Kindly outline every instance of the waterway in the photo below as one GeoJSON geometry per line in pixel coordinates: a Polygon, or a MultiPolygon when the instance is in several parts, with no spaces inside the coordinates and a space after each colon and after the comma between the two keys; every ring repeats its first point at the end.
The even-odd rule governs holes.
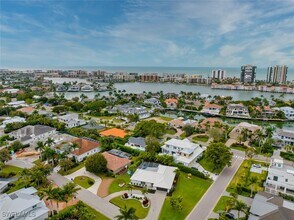
{"type": "MultiPolygon", "coordinates": [[[[273,93],[254,91],[225,90],[211,89],[211,87],[206,85],[192,85],[184,84],[162,83],[151,83],[129,82],[124,83],[115,83],[114,85],[115,89],[120,90],[124,90],[128,93],[142,93],[143,91],[148,92],[158,92],[163,91],[163,93],[180,93],[181,91],[188,92],[200,93],[203,95],[209,95],[213,96],[217,95],[226,96],[232,96],[234,100],[248,100],[254,97],[260,97],[262,96],[269,99],[272,95],[277,98],[281,96],[281,93],[273,93]]],[[[86,79],[61,78],[45,78],[51,80],[55,83],[71,82],[86,83],[86,79]]],[[[74,97],[80,97],[82,92],[66,92],[65,95],[66,98],[70,99],[74,97]]],[[[88,98],[93,98],[98,92],[83,92],[88,98]]],[[[287,100],[294,99],[294,94],[285,94],[283,99],[287,100]]],[[[100,92],[102,96],[106,96],[110,93],[106,92],[100,92]]]]}

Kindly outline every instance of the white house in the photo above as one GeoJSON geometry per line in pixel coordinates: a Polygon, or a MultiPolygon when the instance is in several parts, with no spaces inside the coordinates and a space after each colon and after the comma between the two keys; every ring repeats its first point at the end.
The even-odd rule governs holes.
{"type": "Polygon", "coordinates": [[[12,101],[14,102],[9,102],[8,105],[9,106],[17,108],[18,107],[24,107],[29,106],[24,102],[26,101],[12,101]]]}
{"type": "Polygon", "coordinates": [[[290,107],[279,107],[281,108],[276,107],[272,109],[276,110],[280,110],[280,111],[284,112],[286,118],[289,119],[293,120],[294,118],[294,108],[290,107]]]}
{"type": "Polygon", "coordinates": [[[273,135],[273,139],[279,140],[278,141],[282,144],[279,146],[294,145],[294,131],[292,130],[281,129],[277,129],[275,133],[273,135]]]}
{"type": "Polygon", "coordinates": [[[244,117],[250,117],[248,108],[246,107],[242,104],[229,104],[227,108],[226,113],[227,116],[244,117]]]}
{"type": "Polygon", "coordinates": [[[41,125],[37,125],[31,126],[33,125],[29,125],[24,127],[10,133],[9,134],[10,137],[13,137],[22,142],[22,144],[30,144],[34,142],[40,141],[44,141],[54,134],[56,134],[56,129],[48,126],[41,125]]]}
{"type": "Polygon", "coordinates": [[[80,148],[76,149],[71,153],[75,160],[79,162],[83,160],[87,157],[101,151],[100,144],[100,143],[94,140],[87,138],[78,138],[74,140],[70,143],[76,143],[79,147],[80,148]]]}
{"type": "Polygon", "coordinates": [[[216,104],[206,103],[201,111],[202,113],[212,115],[217,115],[219,114],[222,107],[222,106],[216,104]]]}
{"type": "Polygon", "coordinates": [[[9,220],[13,219],[22,220],[43,220],[48,218],[48,213],[49,209],[46,206],[43,200],[41,200],[37,194],[37,190],[32,187],[27,188],[23,188],[19,190],[9,194],[4,194],[0,195],[0,215],[1,220],[9,220]]]}
{"type": "Polygon", "coordinates": [[[144,103],[147,104],[155,106],[161,106],[161,102],[156,98],[148,98],[150,99],[146,99],[145,98],[144,103]]]}
{"type": "Polygon", "coordinates": [[[294,170],[293,166],[285,165],[283,161],[284,160],[279,157],[275,156],[273,156],[269,167],[268,170],[268,174],[265,185],[265,191],[273,194],[277,194],[280,192],[287,194],[293,194],[294,192],[294,170]]]}
{"type": "Polygon", "coordinates": [[[62,115],[64,116],[58,116],[58,120],[64,123],[65,123],[67,128],[71,128],[83,125],[87,124],[86,123],[86,121],[81,119],[79,119],[79,115],[75,113],[71,113],[73,114],[62,115]]]}
{"type": "Polygon", "coordinates": [[[131,177],[131,184],[142,187],[147,187],[148,189],[157,190],[168,192],[170,192],[170,191],[173,187],[174,180],[176,175],[174,171],[177,169],[176,167],[166,166],[155,163],[146,162],[142,162],[135,172],[131,177]]]}
{"type": "Polygon", "coordinates": [[[26,119],[21,117],[16,116],[14,117],[8,117],[3,121],[1,126],[0,127],[1,128],[5,128],[7,124],[16,123],[26,122],[26,119]]]}
{"type": "Polygon", "coordinates": [[[181,163],[184,165],[189,167],[192,166],[195,161],[200,157],[201,157],[204,150],[197,144],[191,142],[187,139],[182,140],[173,138],[165,142],[165,144],[160,148],[162,148],[162,152],[163,154],[172,155],[177,163],[181,163]]]}

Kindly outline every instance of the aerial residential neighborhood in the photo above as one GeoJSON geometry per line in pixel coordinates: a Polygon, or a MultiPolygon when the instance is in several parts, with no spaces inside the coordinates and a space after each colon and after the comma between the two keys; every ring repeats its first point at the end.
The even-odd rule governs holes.
{"type": "Polygon", "coordinates": [[[294,58],[293,54],[294,36],[294,0],[245,1],[241,0],[174,0],[154,1],[130,0],[126,1],[90,0],[0,0],[0,220],[243,220],[294,220],[294,58]]]}

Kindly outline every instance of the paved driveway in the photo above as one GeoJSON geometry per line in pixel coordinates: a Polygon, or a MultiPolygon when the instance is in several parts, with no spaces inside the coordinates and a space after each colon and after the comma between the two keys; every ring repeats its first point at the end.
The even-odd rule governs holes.
{"type": "Polygon", "coordinates": [[[165,200],[166,196],[166,192],[158,191],[158,190],[154,193],[156,194],[148,194],[149,199],[150,197],[151,202],[151,206],[148,214],[146,218],[144,219],[149,220],[153,220],[158,219],[161,211],[161,209],[165,200]]]}
{"type": "Polygon", "coordinates": [[[86,176],[91,178],[95,180],[95,182],[92,186],[87,189],[88,190],[96,195],[98,191],[98,189],[102,181],[101,178],[94,174],[87,171],[86,171],[85,167],[82,167],[82,168],[73,173],[66,176],[65,177],[70,180],[73,180],[75,177],[80,176],[86,176]]]}
{"type": "Polygon", "coordinates": [[[221,173],[213,184],[202,198],[199,203],[195,206],[191,213],[190,213],[186,219],[191,220],[203,220],[208,219],[209,216],[219,199],[222,195],[236,172],[241,164],[243,160],[242,158],[233,158],[231,167],[226,167],[221,173]]]}
{"type": "Polygon", "coordinates": [[[12,158],[14,159],[10,160],[7,162],[5,164],[14,166],[22,168],[26,168],[28,169],[33,167],[34,165],[31,160],[30,158],[12,158]]]}
{"type": "MultiPolygon", "coordinates": [[[[85,189],[80,189],[77,194],[77,198],[87,204],[91,207],[107,217],[111,219],[114,219],[114,217],[120,214],[119,209],[119,208],[110,203],[103,199],[97,196],[91,192],[85,189]]],[[[49,177],[48,179],[53,181],[54,182],[59,186],[65,185],[66,183],[71,182],[66,178],[57,173],[52,173],[49,177]]]]}

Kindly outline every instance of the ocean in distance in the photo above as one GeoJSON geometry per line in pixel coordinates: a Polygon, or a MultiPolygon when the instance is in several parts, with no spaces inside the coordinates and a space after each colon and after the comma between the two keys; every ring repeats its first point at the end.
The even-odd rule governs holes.
{"type": "MultiPolygon", "coordinates": [[[[109,72],[118,72],[137,73],[141,74],[146,73],[160,73],[158,74],[167,73],[175,73],[194,74],[203,75],[203,77],[211,76],[212,70],[219,69],[226,70],[227,74],[227,77],[240,77],[240,71],[241,67],[153,67],[149,66],[147,67],[141,66],[143,67],[137,66],[66,66],[62,67],[48,67],[44,69],[51,69],[74,70],[87,70],[85,71],[103,70],[109,72]]],[[[265,80],[267,73],[267,68],[262,68],[257,67],[257,71],[256,80],[265,80]]],[[[294,68],[288,68],[288,72],[287,77],[289,81],[294,80],[294,68]]]]}

